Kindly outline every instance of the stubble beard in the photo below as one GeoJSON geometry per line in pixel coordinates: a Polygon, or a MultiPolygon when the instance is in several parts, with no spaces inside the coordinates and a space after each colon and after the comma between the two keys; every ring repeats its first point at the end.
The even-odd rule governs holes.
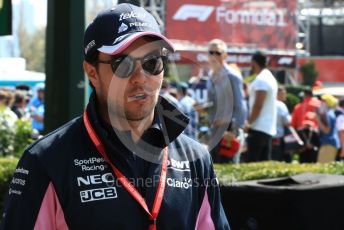
{"type": "Polygon", "coordinates": [[[152,102],[148,105],[139,105],[138,107],[134,108],[129,108],[124,105],[124,102],[121,106],[118,102],[112,102],[108,103],[108,110],[110,118],[110,120],[114,120],[118,121],[121,125],[124,125],[124,123],[133,121],[134,122],[144,121],[151,116],[157,103],[157,100],[158,96],[155,96],[152,102]]]}

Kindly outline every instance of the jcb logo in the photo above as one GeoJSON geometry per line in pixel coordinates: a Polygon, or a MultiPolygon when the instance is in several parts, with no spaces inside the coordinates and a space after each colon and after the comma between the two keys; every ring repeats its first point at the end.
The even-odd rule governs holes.
{"type": "Polygon", "coordinates": [[[110,199],[117,198],[117,195],[116,188],[112,187],[107,187],[105,188],[101,188],[88,190],[80,191],[80,195],[81,201],[82,203],[87,202],[89,202],[99,200],[110,199]]]}

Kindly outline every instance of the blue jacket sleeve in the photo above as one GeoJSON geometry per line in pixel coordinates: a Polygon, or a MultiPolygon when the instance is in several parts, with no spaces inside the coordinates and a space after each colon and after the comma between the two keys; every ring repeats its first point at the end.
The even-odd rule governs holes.
{"type": "Polygon", "coordinates": [[[12,178],[10,185],[7,199],[4,206],[3,217],[0,227],[0,229],[22,230],[29,229],[33,230],[38,215],[45,192],[49,183],[49,179],[45,172],[36,155],[31,154],[30,152],[26,151],[20,160],[12,178]]]}

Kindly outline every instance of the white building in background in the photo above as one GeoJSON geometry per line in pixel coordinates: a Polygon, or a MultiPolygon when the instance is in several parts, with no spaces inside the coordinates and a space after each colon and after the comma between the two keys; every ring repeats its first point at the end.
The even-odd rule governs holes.
{"type": "MultiPolygon", "coordinates": [[[[12,0],[12,25],[13,35],[9,36],[0,36],[0,57],[20,57],[20,50],[18,36],[18,29],[21,17],[25,27],[29,33],[33,33],[36,29],[41,27],[45,27],[47,23],[47,0],[12,0]]],[[[117,4],[118,0],[85,0],[85,4],[86,24],[90,23],[91,21],[100,10],[110,7],[117,4]]]]}
{"type": "Polygon", "coordinates": [[[13,88],[17,85],[21,85],[24,84],[33,87],[37,84],[39,83],[43,83],[45,80],[45,73],[41,73],[37,72],[29,71],[26,70],[26,62],[24,58],[0,58],[0,87],[8,87],[13,88]]]}
{"type": "Polygon", "coordinates": [[[0,57],[20,57],[20,51],[18,35],[18,29],[20,21],[24,22],[24,26],[28,33],[34,33],[36,30],[38,28],[46,25],[47,19],[47,0],[12,0],[12,36],[0,36],[0,57]]]}

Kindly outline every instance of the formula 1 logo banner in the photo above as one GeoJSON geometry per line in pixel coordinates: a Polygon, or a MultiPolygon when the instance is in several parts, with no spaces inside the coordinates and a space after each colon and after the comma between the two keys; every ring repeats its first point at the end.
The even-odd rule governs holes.
{"type": "Polygon", "coordinates": [[[168,0],[166,7],[167,12],[166,19],[166,34],[169,39],[186,40],[195,43],[204,43],[214,38],[218,38],[222,39],[227,43],[235,45],[247,45],[259,48],[284,49],[294,49],[296,40],[296,29],[295,14],[297,1],[283,0],[260,1],[244,0],[180,0],[178,1],[168,0]]]}

